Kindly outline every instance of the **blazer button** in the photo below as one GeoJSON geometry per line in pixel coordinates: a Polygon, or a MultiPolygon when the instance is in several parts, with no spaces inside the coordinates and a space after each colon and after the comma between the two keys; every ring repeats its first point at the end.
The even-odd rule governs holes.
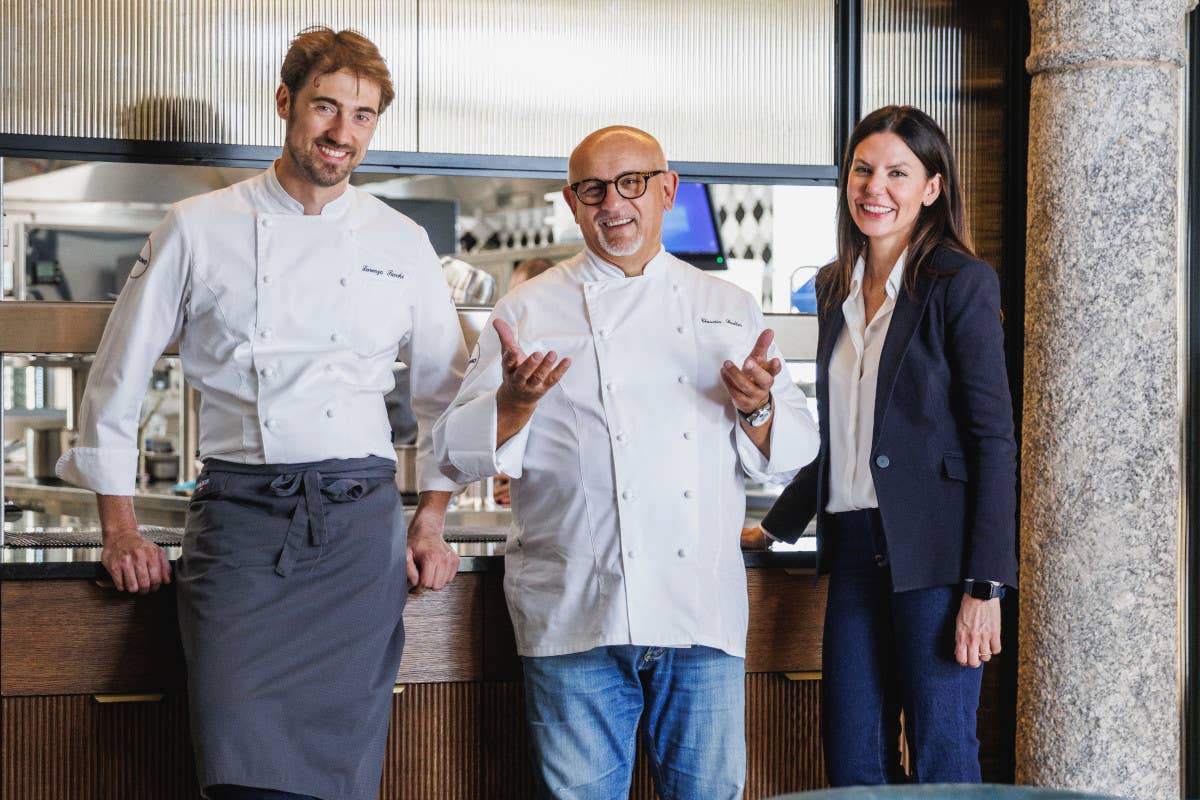
{"type": "Polygon", "coordinates": [[[876,459],[876,463],[879,468],[884,469],[888,468],[890,465],[890,460],[888,456],[884,455],[879,455],[876,459]]]}

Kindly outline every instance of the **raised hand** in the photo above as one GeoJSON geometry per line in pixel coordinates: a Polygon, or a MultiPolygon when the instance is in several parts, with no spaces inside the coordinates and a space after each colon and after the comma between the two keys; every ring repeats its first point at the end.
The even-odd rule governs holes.
{"type": "Polygon", "coordinates": [[[493,324],[501,342],[503,381],[497,392],[497,405],[530,410],[562,377],[570,367],[570,358],[560,360],[553,350],[545,354],[535,351],[527,356],[520,347],[510,326],[502,320],[496,319],[493,324]]]}
{"type": "Polygon", "coordinates": [[[738,410],[747,414],[752,413],[767,403],[775,377],[782,371],[782,362],[777,358],[767,359],[768,349],[773,341],[774,331],[768,327],[759,336],[750,354],[740,368],[731,361],[725,361],[721,369],[721,378],[733,401],[738,410]]]}

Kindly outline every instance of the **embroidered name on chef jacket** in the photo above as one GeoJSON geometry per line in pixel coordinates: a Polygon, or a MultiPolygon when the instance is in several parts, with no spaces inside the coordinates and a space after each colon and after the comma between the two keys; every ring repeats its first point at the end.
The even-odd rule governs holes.
{"type": "Polygon", "coordinates": [[[726,325],[738,327],[743,327],[743,323],[729,318],[717,318],[701,316],[699,321],[703,324],[708,325],[726,325]]]}
{"type": "Polygon", "coordinates": [[[388,278],[402,280],[406,278],[405,273],[396,271],[389,268],[376,267],[364,264],[360,268],[362,272],[380,278],[388,278]]]}

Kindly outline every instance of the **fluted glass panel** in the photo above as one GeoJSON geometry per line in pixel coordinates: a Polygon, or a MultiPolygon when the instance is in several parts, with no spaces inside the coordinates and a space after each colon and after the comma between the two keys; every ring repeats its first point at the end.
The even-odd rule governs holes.
{"type": "Polygon", "coordinates": [[[787,0],[737,3],[715,0],[669,3],[658,0],[555,0],[518,4],[508,0],[422,0],[420,11],[420,145],[421,151],[564,157],[587,132],[616,122],[641,127],[660,137],[669,158],[674,160],[818,165],[833,163],[834,69],[834,3],[830,0],[787,0]]]}
{"type": "Polygon", "coordinates": [[[386,4],[367,0],[0,0],[0,133],[247,145],[278,145],[284,125],[275,112],[273,99],[283,58],[292,37],[303,28],[316,24],[359,30],[375,42],[390,67],[397,96],[393,106],[381,117],[373,148],[411,151],[416,148],[416,0],[390,0],[386,4]]]}
{"type": "Polygon", "coordinates": [[[1007,4],[965,3],[952,0],[862,0],[861,106],[864,115],[879,107],[893,103],[917,105],[942,125],[952,145],[967,199],[967,213],[979,255],[998,267],[1003,260],[1002,242],[1007,100],[1006,71],[1008,31],[1007,4]]]}

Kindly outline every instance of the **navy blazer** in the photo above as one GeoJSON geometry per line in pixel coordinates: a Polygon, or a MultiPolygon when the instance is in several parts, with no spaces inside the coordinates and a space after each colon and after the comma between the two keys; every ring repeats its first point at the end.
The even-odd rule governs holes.
{"type": "MultiPolygon", "coordinates": [[[[913,293],[900,288],[879,362],[870,464],[890,560],[894,591],[955,584],[968,577],[1016,586],[1017,565],[1015,535],[1016,476],[1012,402],[1006,375],[997,274],[987,263],[942,246],[934,251],[917,277],[913,293]]],[[[793,543],[816,514],[819,562],[830,523],[827,514],[829,469],[829,363],[845,321],[840,303],[819,313],[816,380],[820,439],[819,456],[788,485],[763,521],[763,527],[775,537],[793,543]]]]}

